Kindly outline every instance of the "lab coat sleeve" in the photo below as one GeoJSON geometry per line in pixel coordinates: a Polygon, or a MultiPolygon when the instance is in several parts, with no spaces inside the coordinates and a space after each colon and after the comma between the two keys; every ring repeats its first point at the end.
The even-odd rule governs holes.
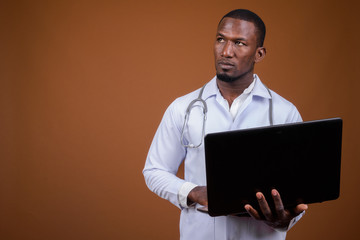
{"type": "Polygon", "coordinates": [[[166,199],[176,206],[181,208],[178,197],[178,193],[181,187],[185,182],[184,180],[177,177],[176,174],[180,165],[185,158],[186,150],[181,144],[180,141],[181,130],[179,124],[174,120],[180,118],[175,115],[176,104],[172,103],[166,111],[153,139],[151,146],[149,150],[144,169],[143,170],[143,174],[147,185],[149,189],[162,198],[166,199]]]}
{"type": "Polygon", "coordinates": [[[289,224],[288,227],[282,229],[276,228],[274,229],[277,231],[282,232],[286,232],[290,230],[302,217],[305,213],[305,211],[304,211],[297,216],[292,219],[289,224]]]}

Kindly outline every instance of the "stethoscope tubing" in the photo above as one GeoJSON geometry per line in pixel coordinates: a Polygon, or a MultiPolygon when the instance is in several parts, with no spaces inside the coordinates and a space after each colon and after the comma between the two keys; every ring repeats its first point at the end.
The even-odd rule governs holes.
{"type": "MultiPolygon", "coordinates": [[[[207,112],[208,110],[206,102],[202,97],[203,92],[207,84],[205,84],[201,89],[197,98],[191,101],[188,106],[185,113],[184,122],[181,133],[180,141],[182,146],[186,148],[198,148],[202,145],[204,137],[205,137],[205,125],[207,117],[207,112]],[[185,128],[188,123],[191,110],[195,107],[195,103],[198,103],[196,102],[201,102],[203,107],[203,113],[204,117],[203,118],[202,135],[200,143],[197,145],[191,144],[193,143],[185,144],[184,143],[184,136],[185,128]]],[[[270,89],[265,85],[264,85],[268,92],[270,96],[269,101],[269,121],[271,127],[273,124],[273,106],[272,95],[270,89]]]]}

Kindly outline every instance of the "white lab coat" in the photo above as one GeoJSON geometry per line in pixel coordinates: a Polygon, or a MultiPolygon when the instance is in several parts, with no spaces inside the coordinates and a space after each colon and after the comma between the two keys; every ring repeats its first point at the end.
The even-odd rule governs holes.
{"type": "MultiPolygon", "coordinates": [[[[254,240],[262,239],[271,240],[285,239],[286,231],[280,231],[272,228],[260,221],[247,217],[239,217],[229,216],[211,217],[196,210],[196,206],[184,208],[180,205],[178,196],[179,190],[184,182],[190,182],[201,186],[206,185],[204,150],[203,144],[197,149],[184,148],[180,143],[181,131],[184,121],[185,111],[191,101],[198,97],[200,89],[177,99],[170,105],[166,111],[155,135],[148,154],[143,172],[147,186],[152,191],[181,209],[180,226],[180,239],[185,240],[239,239],[254,240]],[[180,179],[176,175],[178,168],[184,159],[184,179],[180,179]]],[[[206,124],[206,134],[216,132],[263,126],[269,125],[269,104],[270,94],[257,76],[253,75],[256,80],[254,88],[239,110],[234,120],[229,112],[228,107],[224,105],[224,99],[218,89],[215,77],[206,85],[202,97],[206,102],[208,109],[206,124]]],[[[273,105],[273,124],[279,124],[302,121],[301,116],[294,105],[271,90],[273,105]]],[[[201,141],[202,133],[202,113],[200,108],[193,108],[188,125],[185,130],[184,139],[185,143],[197,144],[201,141]]],[[[301,217],[300,216],[292,220],[289,229],[301,217]]]]}

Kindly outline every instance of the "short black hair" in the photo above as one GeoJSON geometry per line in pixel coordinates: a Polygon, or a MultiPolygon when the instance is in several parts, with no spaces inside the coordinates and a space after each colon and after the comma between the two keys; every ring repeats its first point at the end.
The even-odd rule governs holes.
{"type": "Polygon", "coordinates": [[[266,28],[264,23],[260,17],[258,15],[251,11],[246,9],[235,9],[223,16],[219,23],[220,24],[224,18],[228,17],[229,18],[239,19],[242,20],[251,22],[254,24],[257,31],[257,44],[260,48],[261,47],[263,46],[266,32],[266,28]]]}

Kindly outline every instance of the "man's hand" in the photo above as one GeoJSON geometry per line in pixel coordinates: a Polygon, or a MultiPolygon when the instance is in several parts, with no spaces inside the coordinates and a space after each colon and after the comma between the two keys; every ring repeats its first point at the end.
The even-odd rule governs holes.
{"type": "Polygon", "coordinates": [[[194,203],[198,203],[201,205],[206,206],[208,205],[207,194],[207,187],[205,186],[198,186],[191,190],[188,196],[188,205],[190,205],[194,203]]]}
{"type": "Polygon", "coordinates": [[[301,204],[297,205],[294,209],[289,210],[284,208],[279,192],[277,190],[273,189],[271,192],[274,201],[275,207],[275,212],[272,212],[264,196],[261,192],[255,193],[258,200],[261,211],[264,217],[261,217],[259,213],[249,204],[245,205],[246,211],[254,218],[258,220],[262,220],[270,226],[276,228],[287,228],[291,220],[302,212],[308,209],[308,206],[305,204],[301,204]]]}

